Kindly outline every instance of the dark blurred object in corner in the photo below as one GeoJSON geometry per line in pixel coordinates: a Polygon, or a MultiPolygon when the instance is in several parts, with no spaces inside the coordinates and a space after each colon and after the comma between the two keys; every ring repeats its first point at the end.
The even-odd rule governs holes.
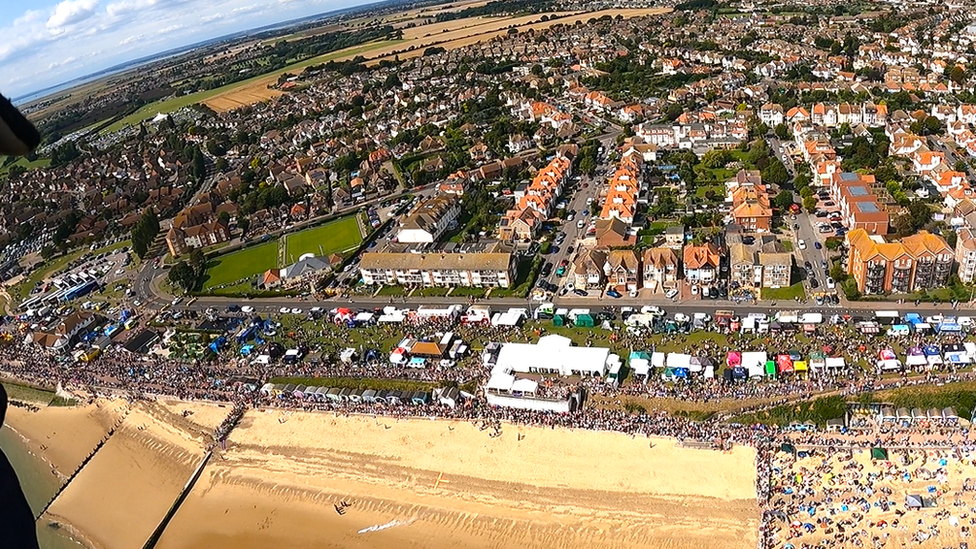
{"type": "Polygon", "coordinates": [[[23,156],[34,150],[40,144],[40,135],[31,122],[27,120],[7,98],[0,94],[0,155],[15,156],[23,156]]]}

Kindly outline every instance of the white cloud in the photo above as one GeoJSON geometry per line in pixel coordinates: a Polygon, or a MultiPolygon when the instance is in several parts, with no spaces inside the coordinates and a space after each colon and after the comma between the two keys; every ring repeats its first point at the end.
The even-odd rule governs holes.
{"type": "Polygon", "coordinates": [[[277,0],[60,0],[34,0],[34,6],[50,6],[29,10],[14,21],[0,21],[0,61],[5,69],[0,72],[0,91],[14,97],[95,72],[132,59],[235,32],[363,3],[370,0],[307,0],[288,2],[277,0]]]}
{"type": "Polygon", "coordinates": [[[78,60],[74,57],[68,57],[62,60],[53,62],[48,65],[48,70],[63,66],[69,65],[78,60]]]}
{"type": "Polygon", "coordinates": [[[65,0],[55,7],[54,12],[48,20],[46,26],[54,32],[60,32],[64,27],[78,23],[91,17],[95,14],[95,10],[97,6],[97,0],[65,0]]]}

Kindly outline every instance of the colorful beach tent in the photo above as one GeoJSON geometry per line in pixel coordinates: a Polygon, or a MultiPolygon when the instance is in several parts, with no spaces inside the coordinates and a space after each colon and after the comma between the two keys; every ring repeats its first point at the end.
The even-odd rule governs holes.
{"type": "Polygon", "coordinates": [[[871,459],[876,460],[888,460],[888,452],[886,449],[879,447],[872,447],[871,452],[871,459]]]}
{"type": "Polygon", "coordinates": [[[808,365],[806,361],[798,360],[793,363],[794,369],[797,372],[808,372],[808,365]]]}
{"type": "Polygon", "coordinates": [[[783,443],[780,447],[780,451],[786,453],[790,453],[794,454],[796,453],[796,449],[794,445],[787,443],[783,443]]]}
{"type": "Polygon", "coordinates": [[[767,360],[765,364],[765,375],[768,377],[775,377],[777,372],[776,371],[776,366],[775,362],[771,360],[767,360]]]}
{"type": "Polygon", "coordinates": [[[917,345],[909,349],[906,358],[905,362],[907,366],[918,366],[926,364],[927,361],[923,349],[917,345]]]}
{"type": "Polygon", "coordinates": [[[781,374],[785,372],[792,372],[794,369],[794,365],[793,361],[789,355],[785,354],[781,354],[776,357],[776,364],[777,372],[781,374]]]}

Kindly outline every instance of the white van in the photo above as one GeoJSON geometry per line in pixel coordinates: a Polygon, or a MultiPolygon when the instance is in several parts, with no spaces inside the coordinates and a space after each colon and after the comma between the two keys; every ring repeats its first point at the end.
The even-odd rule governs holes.
{"type": "Polygon", "coordinates": [[[584,219],[580,219],[577,223],[577,227],[580,229],[582,229],[585,225],[585,221],[584,219]]]}

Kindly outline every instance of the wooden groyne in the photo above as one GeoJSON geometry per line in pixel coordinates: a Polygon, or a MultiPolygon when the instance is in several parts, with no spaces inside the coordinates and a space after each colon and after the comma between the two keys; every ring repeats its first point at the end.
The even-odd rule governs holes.
{"type": "Polygon", "coordinates": [[[212,450],[207,452],[185,485],[176,499],[144,545],[142,549],[153,549],[162,535],[171,520],[199,478],[212,455],[212,450]]]}

